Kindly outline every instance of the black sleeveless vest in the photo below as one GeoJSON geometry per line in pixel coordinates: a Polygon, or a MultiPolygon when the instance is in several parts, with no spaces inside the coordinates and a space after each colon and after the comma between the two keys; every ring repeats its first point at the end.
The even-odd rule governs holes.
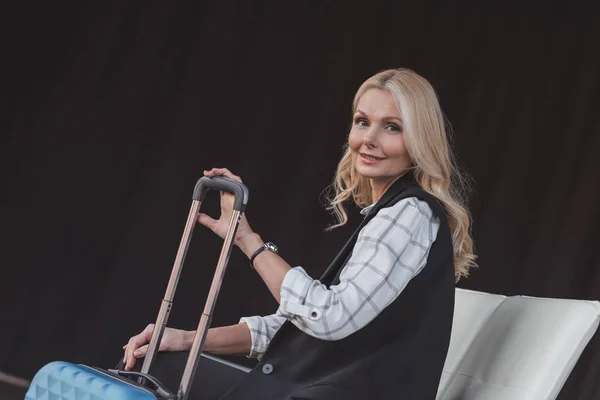
{"type": "Polygon", "coordinates": [[[362,227],[374,217],[380,209],[391,206],[403,198],[414,197],[426,201],[440,221],[440,228],[431,249],[425,266],[419,274],[411,280],[400,295],[372,321],[360,330],[341,340],[329,341],[315,338],[301,331],[287,320],[273,338],[263,358],[245,378],[220,399],[225,400],[259,399],[264,400],[304,399],[351,400],[365,399],[380,400],[388,399],[427,400],[435,399],[449,345],[454,308],[455,282],[452,241],[444,209],[439,201],[420,187],[410,172],[397,180],[385,193],[366,217],[321,277],[320,281],[329,286],[339,282],[338,277],[350,254],[362,227]]]}

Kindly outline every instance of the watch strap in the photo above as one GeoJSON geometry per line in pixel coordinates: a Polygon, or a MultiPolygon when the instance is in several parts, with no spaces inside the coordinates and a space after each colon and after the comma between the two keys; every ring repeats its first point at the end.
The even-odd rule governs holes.
{"type": "Polygon", "coordinates": [[[250,259],[250,265],[253,270],[254,270],[254,265],[253,267],[254,260],[258,255],[264,251],[270,251],[276,254],[278,253],[278,249],[277,248],[273,243],[269,242],[266,242],[253,253],[250,259]]]}

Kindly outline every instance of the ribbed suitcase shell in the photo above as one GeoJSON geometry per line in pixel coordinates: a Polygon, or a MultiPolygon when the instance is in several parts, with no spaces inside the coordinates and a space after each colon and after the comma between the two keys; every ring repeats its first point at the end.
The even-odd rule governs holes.
{"type": "Polygon", "coordinates": [[[61,361],[54,361],[41,368],[34,377],[25,396],[25,400],[157,400],[156,396],[147,389],[138,387],[96,370],[85,366],[61,361]]]}

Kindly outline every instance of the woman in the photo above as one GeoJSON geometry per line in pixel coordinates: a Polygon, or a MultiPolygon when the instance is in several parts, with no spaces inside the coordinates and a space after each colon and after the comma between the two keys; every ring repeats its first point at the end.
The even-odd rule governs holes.
{"type": "MultiPolygon", "coordinates": [[[[329,208],[337,219],[336,227],[345,224],[348,218],[343,206],[349,199],[363,209],[364,220],[319,280],[309,277],[301,266],[293,268],[256,234],[243,216],[234,242],[248,257],[280,306],[273,315],[242,318],[239,324],[209,329],[203,351],[214,354],[242,354],[259,360],[258,365],[224,395],[221,399],[434,399],[449,346],[453,314],[455,282],[468,274],[469,268],[475,265],[464,181],[453,161],[442,114],[435,92],[426,80],[411,70],[397,69],[380,72],[363,83],[356,93],[353,104],[353,121],[344,154],[338,165],[333,185],[335,195],[330,200],[329,208]]],[[[145,353],[154,326],[150,325],[125,346],[124,367],[130,370],[145,353]]],[[[197,220],[223,238],[231,213],[232,195],[223,195],[221,203],[221,216],[217,221],[202,213],[197,220]]],[[[168,328],[159,349],[167,351],[189,350],[194,333],[168,328]]],[[[223,167],[204,172],[205,176],[223,175],[236,180],[241,179],[223,167]]]]}

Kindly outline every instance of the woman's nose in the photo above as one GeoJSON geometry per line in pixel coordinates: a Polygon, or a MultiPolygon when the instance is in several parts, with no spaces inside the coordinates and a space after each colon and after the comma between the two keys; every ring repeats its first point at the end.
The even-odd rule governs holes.
{"type": "Polygon", "coordinates": [[[376,133],[374,127],[372,127],[367,131],[366,131],[363,137],[363,144],[367,146],[368,147],[374,147],[376,143],[376,133]]]}

